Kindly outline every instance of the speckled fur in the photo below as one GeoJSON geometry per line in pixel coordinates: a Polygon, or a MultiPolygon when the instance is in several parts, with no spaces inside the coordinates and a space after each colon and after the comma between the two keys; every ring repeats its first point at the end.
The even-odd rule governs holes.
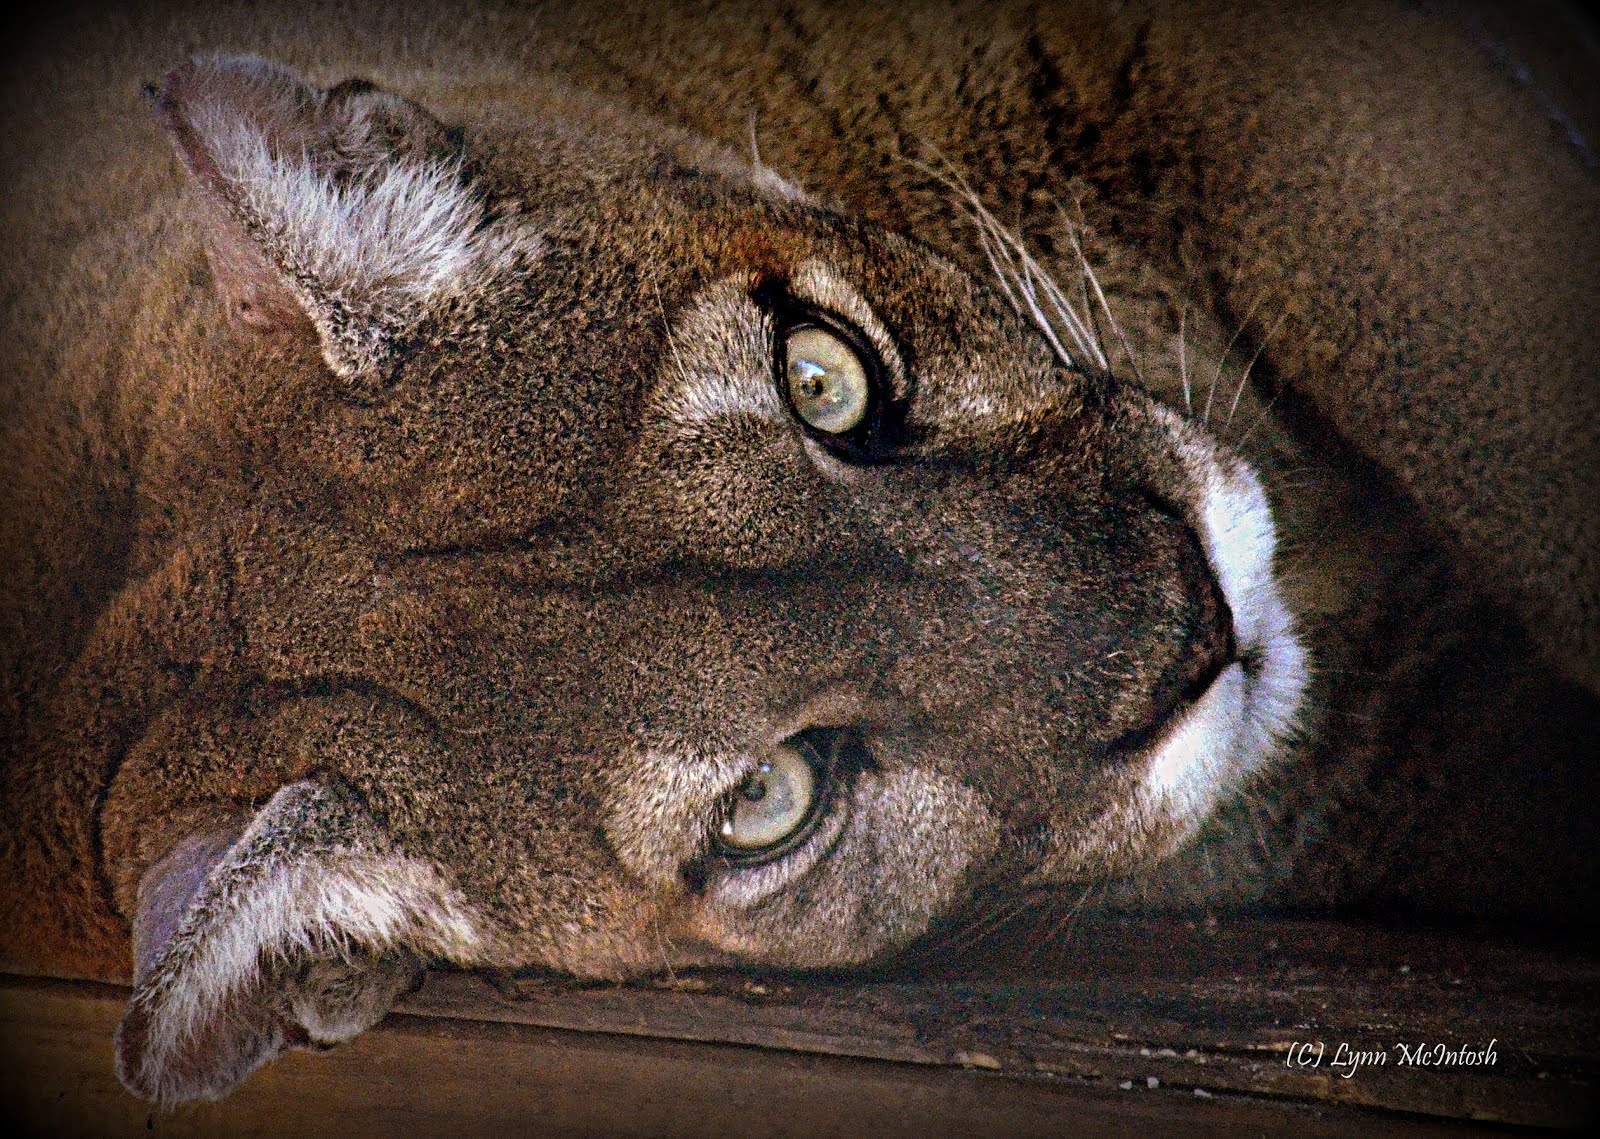
{"type": "MultiPolygon", "coordinates": [[[[13,967],[125,978],[144,876],[188,837],[234,833],[286,787],[338,788],[381,841],[330,837],[317,859],[377,850],[452,905],[473,949],[396,934],[402,949],[463,964],[540,965],[603,977],[703,962],[847,965],[896,948],[976,892],[1038,871],[1120,906],[1356,906],[1592,924],[1600,631],[1597,178],[1535,97],[1496,69],[1461,13],[1375,5],[1029,5],[788,8],[770,15],[656,2],[531,13],[486,2],[467,10],[327,4],[313,14],[211,4],[41,24],[7,77],[0,456],[0,719],[5,731],[0,939],[13,967]],[[1276,577],[1312,663],[1305,700],[1265,771],[1204,824],[1146,813],[1107,832],[1130,778],[1105,752],[1143,724],[1195,621],[1204,560],[1182,523],[1198,492],[1147,392],[1202,423],[1261,472],[1281,534],[1276,577]],[[751,290],[774,279],[800,282],[897,351],[927,462],[848,470],[802,440],[769,389],[742,387],[770,333],[751,290]],[[804,727],[844,724],[864,732],[876,763],[853,784],[849,826],[804,873],[697,878],[716,811],[754,755],[804,727]],[[1101,329],[1114,377],[1067,369],[994,284],[977,232],[941,171],[955,171],[1074,296],[1086,261],[1109,298],[1101,329]],[[218,169],[255,178],[219,193],[194,88],[170,78],[156,110],[137,94],[199,48],[281,59],[253,97],[287,163],[301,156],[354,198],[316,201],[248,146],[218,169]],[[439,210],[394,207],[420,237],[399,247],[342,215],[375,171],[425,171],[439,210]]],[[[167,1099],[217,1092],[221,1076],[168,1085],[145,1081],[167,1099]]],[[[392,948],[346,929],[356,955],[392,948]]]]}

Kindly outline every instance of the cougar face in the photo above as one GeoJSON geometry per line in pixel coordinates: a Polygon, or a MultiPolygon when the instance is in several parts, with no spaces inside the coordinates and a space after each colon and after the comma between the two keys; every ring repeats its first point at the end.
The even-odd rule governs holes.
{"type": "Polygon", "coordinates": [[[210,274],[186,349],[202,375],[164,441],[174,488],[196,468],[209,476],[160,541],[83,656],[142,676],[98,827],[105,872],[133,934],[136,993],[119,1037],[119,1071],[134,1090],[163,1100],[218,1094],[288,1043],[339,1040],[371,1024],[422,963],[558,969],[608,978],[693,963],[855,966],[900,947],[984,884],[1095,882],[1168,855],[1272,756],[1294,725],[1307,667],[1273,578],[1274,523],[1250,467],[1121,377],[1072,358],[998,293],[924,247],[818,204],[772,175],[692,140],[516,114],[483,101],[464,135],[364,82],[321,91],[262,61],[210,59],[169,75],[156,106],[191,180],[185,223],[200,235],[210,274]]]}
{"type": "Polygon", "coordinates": [[[495,325],[539,330],[510,354],[539,369],[508,388],[558,435],[556,417],[630,423],[622,441],[583,437],[558,472],[533,474],[561,497],[548,513],[518,519],[520,546],[482,562],[465,550],[409,552],[397,574],[431,629],[471,618],[476,647],[449,655],[449,682],[485,684],[499,767],[526,789],[527,818],[497,825],[537,836],[503,868],[529,896],[497,923],[549,939],[536,914],[552,882],[585,882],[581,911],[606,916],[605,942],[552,943],[553,964],[586,972],[719,958],[805,967],[856,964],[904,941],[984,878],[1060,881],[1123,872],[1178,843],[1265,758],[1292,720],[1303,667],[1271,579],[1272,523],[1252,473],[1131,387],[1066,366],[998,300],[927,252],[805,206],[752,200],[745,189],[662,173],[627,193],[705,244],[661,246],[607,210],[609,240],[638,258],[621,269],[642,283],[640,311],[599,321],[547,300],[594,290],[548,249],[530,286],[533,312],[495,325]],[[546,803],[582,787],[573,810],[553,816],[546,803]],[[538,732],[508,728],[507,705],[538,732]]]}

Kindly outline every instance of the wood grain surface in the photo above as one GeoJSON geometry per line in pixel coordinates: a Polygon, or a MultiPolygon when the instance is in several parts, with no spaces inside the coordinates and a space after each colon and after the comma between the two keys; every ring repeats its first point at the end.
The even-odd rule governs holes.
{"type": "Polygon", "coordinates": [[[621,985],[583,985],[555,978],[437,973],[376,1030],[328,1054],[296,1053],[262,1071],[224,1102],[157,1112],[124,1093],[111,1073],[111,1037],[127,991],[91,982],[8,977],[0,988],[1,1102],[25,1133],[211,1135],[809,1135],[1296,1134],[1424,1133],[1480,1124],[1578,1128],[1596,1116],[1598,959],[1587,949],[1317,921],[1111,921],[1056,930],[1045,923],[955,951],[935,948],[869,980],[700,973],[621,985]],[[1493,1064],[1406,1063],[1399,1045],[1481,1050],[1493,1042],[1493,1064]],[[1340,1044],[1375,1058],[1348,1075],[1333,1062],[1340,1044]]]}

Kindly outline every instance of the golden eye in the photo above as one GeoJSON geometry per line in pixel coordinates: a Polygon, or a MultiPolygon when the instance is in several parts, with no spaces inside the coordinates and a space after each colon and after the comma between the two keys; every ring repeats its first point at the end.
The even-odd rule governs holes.
{"type": "Polygon", "coordinates": [[[784,349],[788,397],[795,412],[806,424],[819,431],[837,435],[852,431],[865,420],[871,399],[871,382],[865,366],[854,348],[832,332],[820,327],[804,326],[787,333],[784,349]]]}
{"type": "Polygon", "coordinates": [[[735,792],[718,831],[718,842],[732,854],[748,856],[779,846],[798,832],[811,818],[818,794],[816,773],[801,752],[784,744],[778,747],[748,775],[735,792]]]}

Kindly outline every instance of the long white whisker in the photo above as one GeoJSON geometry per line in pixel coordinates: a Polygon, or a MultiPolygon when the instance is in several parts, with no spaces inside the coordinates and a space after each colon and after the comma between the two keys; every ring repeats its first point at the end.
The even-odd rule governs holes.
{"type": "Polygon", "coordinates": [[[1180,317],[1178,335],[1178,359],[1181,383],[1185,402],[1186,412],[1192,415],[1193,411],[1191,393],[1191,387],[1187,370],[1185,336],[1186,326],[1186,313],[1187,307],[1186,302],[1180,307],[1180,317]]]}
{"type": "Polygon", "coordinates": [[[1230,425],[1253,369],[1268,345],[1275,337],[1288,315],[1289,310],[1285,309],[1266,336],[1261,340],[1243,371],[1227,417],[1223,425],[1223,429],[1230,425]]]}
{"type": "Polygon", "coordinates": [[[979,227],[979,237],[982,250],[994,273],[998,284],[1014,309],[1021,311],[1022,304],[1014,291],[1008,278],[1008,273],[999,260],[1004,254],[998,247],[986,228],[979,227]]]}
{"type": "Polygon", "coordinates": [[[1226,361],[1239,337],[1249,325],[1265,297],[1264,295],[1252,304],[1219,355],[1209,389],[1206,404],[1200,420],[1209,428],[1211,410],[1214,397],[1226,361]]]}
{"type": "Polygon", "coordinates": [[[982,248],[995,274],[996,279],[1015,310],[1030,315],[1047,340],[1058,359],[1070,363],[1071,356],[1057,335],[1053,326],[1043,315],[1037,303],[1037,295],[1025,266],[1019,269],[1015,254],[1004,242],[1005,235],[993,219],[985,215],[974,215],[982,248]]]}
{"type": "MultiPolygon", "coordinates": [[[[1099,338],[1081,315],[1074,310],[1052,278],[1024,251],[1026,262],[1031,272],[1038,276],[1046,297],[1073,334],[1073,338],[1087,355],[1091,356],[1102,369],[1108,368],[1108,362],[1099,344],[1099,338]]],[[[1075,249],[1077,245],[1076,234],[1069,230],[1075,249]]],[[[1079,249],[1080,260],[1082,255],[1079,249]]]]}
{"type": "Polygon", "coordinates": [[[1008,301],[1018,313],[1029,318],[1043,334],[1057,358],[1068,367],[1076,367],[1080,358],[1103,371],[1109,370],[1109,362],[1086,318],[1066,297],[1051,275],[1042,267],[1016,233],[1001,225],[957,168],[934,149],[939,167],[912,159],[904,159],[952,191],[978,231],[980,248],[1008,301]],[[1069,341],[1076,351],[1068,350],[1069,341]]]}
{"type": "Polygon", "coordinates": [[[1052,346],[1059,359],[1070,364],[1072,355],[1060,341],[1050,320],[1039,304],[1032,272],[1028,271],[1019,281],[1028,313],[1052,346]]]}
{"type": "Polygon", "coordinates": [[[998,262],[991,256],[991,263],[1018,312],[1029,316],[1047,340],[1058,359],[1070,366],[1073,360],[1072,352],[1062,343],[1055,325],[1041,307],[1035,282],[1038,277],[1033,267],[1022,257],[1007,233],[990,217],[974,215],[989,248],[997,252],[1002,261],[998,262]]]}
{"type": "Polygon", "coordinates": [[[1063,217],[1063,221],[1068,227],[1068,231],[1074,251],[1077,255],[1083,277],[1092,288],[1096,299],[1107,321],[1118,340],[1136,378],[1143,382],[1142,373],[1134,353],[1119,323],[1113,315],[1101,286],[1084,252],[1076,229],[1069,220],[1063,217]]]}

